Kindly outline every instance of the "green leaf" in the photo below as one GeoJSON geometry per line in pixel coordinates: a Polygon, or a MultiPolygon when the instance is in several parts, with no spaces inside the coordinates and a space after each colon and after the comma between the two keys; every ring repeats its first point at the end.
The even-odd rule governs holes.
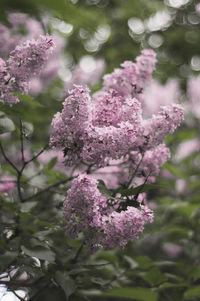
{"type": "Polygon", "coordinates": [[[200,267],[195,267],[189,275],[190,277],[191,278],[195,280],[200,279],[200,267]]]}
{"type": "Polygon", "coordinates": [[[171,206],[171,208],[175,208],[180,212],[185,215],[190,217],[193,214],[199,209],[199,204],[191,204],[187,202],[179,202],[175,203],[175,204],[171,206]]]}
{"type": "Polygon", "coordinates": [[[33,215],[27,212],[20,212],[19,214],[21,222],[28,222],[29,220],[29,222],[34,220],[35,218],[33,215]]]}
{"type": "Polygon", "coordinates": [[[28,201],[30,202],[26,202],[21,204],[21,210],[22,212],[26,212],[26,213],[30,212],[33,207],[36,207],[34,206],[38,203],[35,201],[28,201]]]}
{"type": "Polygon", "coordinates": [[[44,172],[47,171],[51,170],[55,165],[57,162],[57,157],[53,157],[44,168],[44,172]]]}
{"type": "Polygon", "coordinates": [[[55,275],[56,280],[59,285],[60,285],[64,292],[67,299],[67,301],[69,297],[74,293],[75,289],[75,284],[72,278],[70,278],[68,274],[65,272],[57,271],[55,275]]]}
{"type": "Polygon", "coordinates": [[[124,255],[124,258],[130,266],[131,269],[136,269],[138,267],[138,263],[132,258],[130,256],[124,255]]]}
{"type": "Polygon", "coordinates": [[[164,283],[159,286],[159,290],[162,290],[168,288],[184,287],[188,285],[189,284],[183,283],[174,283],[166,282],[164,283]]]}
{"type": "Polygon", "coordinates": [[[14,131],[15,130],[15,126],[12,120],[6,117],[2,117],[4,118],[0,118],[0,134],[1,134],[14,131]]]}
{"type": "Polygon", "coordinates": [[[22,101],[30,103],[32,106],[44,108],[44,107],[45,106],[40,103],[34,100],[30,95],[18,93],[19,92],[16,92],[12,94],[17,97],[22,101]]]}
{"type": "Polygon", "coordinates": [[[159,269],[155,267],[156,268],[153,268],[146,273],[143,277],[143,279],[150,283],[151,285],[155,286],[163,282],[168,280],[168,277],[162,273],[161,273],[159,269]]]}
{"type": "Polygon", "coordinates": [[[98,182],[98,188],[100,192],[108,198],[112,197],[111,196],[111,193],[110,192],[107,188],[103,180],[98,180],[99,184],[98,182]]]}
{"type": "Polygon", "coordinates": [[[139,193],[146,192],[153,189],[158,189],[162,187],[160,185],[150,184],[143,184],[134,188],[126,189],[120,189],[116,191],[119,192],[122,196],[126,196],[137,195],[139,193]]]}
{"type": "Polygon", "coordinates": [[[29,249],[28,250],[25,246],[21,246],[22,251],[27,255],[33,257],[35,257],[42,260],[46,260],[50,262],[54,262],[55,260],[55,253],[53,252],[49,249],[41,246],[37,246],[33,248],[29,249]]]}
{"type": "Polygon", "coordinates": [[[108,296],[118,298],[124,298],[132,300],[149,301],[157,301],[158,299],[158,294],[150,289],[146,288],[136,287],[137,288],[125,287],[123,288],[119,288],[111,290],[102,294],[105,296],[108,296]]]}
{"type": "Polygon", "coordinates": [[[195,287],[189,289],[185,291],[184,295],[184,299],[186,300],[191,299],[197,297],[199,297],[200,295],[200,285],[196,286],[193,286],[195,287]]]}
{"type": "Polygon", "coordinates": [[[137,263],[138,263],[140,268],[145,270],[146,269],[150,268],[153,264],[152,260],[148,257],[146,256],[138,256],[136,259],[137,263]]]}

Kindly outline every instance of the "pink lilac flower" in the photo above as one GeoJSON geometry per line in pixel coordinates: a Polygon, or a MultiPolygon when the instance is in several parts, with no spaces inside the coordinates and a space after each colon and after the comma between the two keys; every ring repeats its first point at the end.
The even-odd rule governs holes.
{"type": "Polygon", "coordinates": [[[106,197],[102,195],[97,188],[98,182],[90,176],[83,174],[73,180],[71,188],[68,192],[67,198],[64,203],[64,215],[67,221],[68,219],[67,233],[71,238],[76,238],[80,232],[84,233],[87,239],[91,239],[95,237],[101,229],[102,225],[102,216],[107,209],[106,197]]]}
{"type": "Polygon", "coordinates": [[[1,38],[0,43],[0,57],[7,59],[10,52],[15,49],[16,46],[22,43],[27,39],[35,39],[40,35],[43,33],[42,27],[41,26],[39,22],[31,18],[27,15],[22,13],[9,13],[8,16],[8,22],[9,20],[11,26],[9,27],[3,24],[0,24],[0,34],[1,38]]]}
{"type": "Polygon", "coordinates": [[[64,216],[68,222],[66,230],[68,235],[73,238],[76,238],[80,232],[84,233],[86,239],[86,243],[91,252],[95,252],[98,248],[103,247],[106,249],[110,249],[118,246],[123,247],[126,245],[129,240],[137,238],[144,228],[145,223],[153,221],[153,212],[146,206],[141,205],[140,209],[128,206],[126,210],[119,212],[115,211],[117,201],[113,207],[108,205],[108,202],[105,196],[101,194],[97,187],[98,181],[91,176],[83,174],[73,180],[71,188],[64,203],[64,216]]]}
{"type": "MultiPolygon", "coordinates": [[[[36,20],[25,14],[19,13],[8,13],[8,19],[10,23],[10,28],[0,23],[0,32],[1,36],[0,47],[0,55],[3,59],[7,59],[10,52],[14,50],[17,46],[22,44],[26,42],[26,40],[38,39],[39,36],[43,34],[43,29],[41,24],[36,20]]],[[[41,92],[44,88],[48,86],[50,82],[56,78],[58,74],[58,70],[60,69],[62,64],[61,57],[61,53],[64,48],[66,43],[65,39],[56,33],[52,33],[52,35],[55,47],[53,54],[51,56],[51,60],[47,60],[43,66],[41,74],[31,78],[29,84],[29,94],[35,95],[41,92]]],[[[47,26],[48,21],[43,16],[43,23],[47,26]]]]}
{"type": "Polygon", "coordinates": [[[36,40],[27,41],[22,44],[17,46],[10,54],[5,66],[1,59],[1,68],[2,72],[0,74],[1,83],[0,86],[1,93],[0,98],[4,102],[10,105],[17,103],[19,99],[13,95],[14,92],[27,93],[29,89],[29,83],[32,77],[40,73],[49,56],[53,50],[53,42],[51,36],[45,35],[47,36],[41,36],[36,40]]]}
{"type": "Polygon", "coordinates": [[[156,147],[146,151],[142,157],[142,153],[134,152],[135,151],[130,152],[128,164],[129,162],[129,169],[136,170],[137,170],[135,176],[145,177],[144,178],[148,177],[147,183],[148,182],[153,182],[155,181],[155,177],[158,176],[160,169],[165,162],[170,158],[170,149],[163,144],[161,144],[156,147]]]}
{"type": "Polygon", "coordinates": [[[175,130],[180,124],[184,117],[183,112],[183,107],[178,104],[174,104],[170,106],[163,106],[158,114],[152,116],[152,118],[144,121],[144,129],[145,127],[144,133],[145,137],[144,146],[146,149],[150,149],[163,142],[164,139],[166,135],[171,134],[175,131],[175,130]]]}
{"type": "Polygon", "coordinates": [[[75,86],[73,91],[71,91],[69,97],[65,101],[63,105],[63,109],[61,114],[59,113],[56,114],[52,122],[52,127],[51,131],[50,144],[53,147],[60,148],[64,150],[65,160],[69,165],[73,165],[76,161],[80,159],[80,155],[83,145],[83,140],[88,127],[89,127],[91,111],[90,108],[90,102],[89,89],[81,86],[75,86]]]}
{"type": "Polygon", "coordinates": [[[17,82],[25,82],[29,81],[31,77],[36,75],[41,72],[42,67],[46,62],[49,56],[53,50],[53,41],[51,37],[47,35],[42,37],[42,35],[36,40],[28,40],[22,44],[17,46],[10,54],[7,62],[8,66],[9,73],[11,77],[14,77],[17,82]]]}
{"type": "Polygon", "coordinates": [[[147,120],[143,120],[142,115],[141,105],[135,98],[131,99],[127,98],[125,99],[116,92],[101,93],[95,96],[94,101],[89,94],[89,90],[81,86],[75,86],[70,95],[65,101],[62,113],[57,113],[52,122],[50,145],[64,151],[66,165],[71,165],[83,161],[89,164],[95,164],[100,166],[104,166],[108,164],[109,160],[118,159],[126,155],[131,151],[142,151],[149,150],[162,143],[166,135],[173,132],[180,123],[183,118],[183,108],[179,105],[174,105],[162,107],[160,112],[147,120]]]}
{"type": "Polygon", "coordinates": [[[39,78],[38,76],[31,79],[30,84],[30,94],[35,95],[36,95],[47,88],[45,87],[49,87],[49,84],[58,76],[58,72],[61,68],[63,63],[61,57],[61,55],[66,43],[65,39],[57,34],[53,33],[52,36],[53,41],[54,45],[54,50],[51,55],[51,59],[48,59],[44,65],[42,72],[41,72],[39,78]]]}
{"type": "Polygon", "coordinates": [[[125,62],[121,69],[117,69],[111,74],[104,77],[104,88],[90,97],[89,88],[76,85],[64,102],[62,112],[55,115],[52,121],[50,146],[63,151],[65,164],[70,166],[82,164],[91,167],[86,171],[94,173],[94,177],[84,174],[78,177],[73,181],[64,204],[64,216],[68,221],[67,232],[70,237],[75,238],[82,232],[85,237],[87,247],[93,252],[101,247],[108,249],[118,246],[124,247],[128,241],[137,237],[143,230],[145,223],[153,221],[153,212],[147,207],[146,195],[129,196],[129,202],[139,201],[137,208],[126,204],[126,197],[121,196],[106,198],[98,189],[97,177],[104,178],[110,187],[116,187],[121,183],[126,187],[134,187],[149,182],[154,182],[160,168],[170,156],[169,150],[163,142],[166,136],[178,127],[183,118],[183,109],[181,105],[173,104],[161,107],[159,112],[144,120],[140,99],[146,81],[150,81],[156,60],[154,52],[148,50],[142,52],[141,56],[136,59],[136,64],[129,62],[125,62]],[[109,177],[114,173],[115,182],[110,181],[109,177]]]}
{"type": "Polygon", "coordinates": [[[152,50],[143,50],[141,55],[136,58],[136,64],[130,61],[126,61],[121,65],[122,69],[115,69],[113,73],[104,76],[104,89],[106,90],[113,89],[118,92],[121,96],[126,97],[137,97],[143,90],[144,86],[147,82],[151,80],[152,73],[155,68],[156,58],[156,53],[152,50]]]}
{"type": "Polygon", "coordinates": [[[104,229],[104,235],[102,239],[103,244],[105,249],[111,249],[117,246],[124,247],[127,243],[127,242],[136,238],[142,233],[144,229],[144,225],[148,222],[153,222],[153,212],[146,206],[141,206],[141,210],[134,207],[127,207],[127,210],[119,212],[115,211],[108,215],[109,216],[104,216],[103,220],[104,226],[103,231],[104,229]]]}

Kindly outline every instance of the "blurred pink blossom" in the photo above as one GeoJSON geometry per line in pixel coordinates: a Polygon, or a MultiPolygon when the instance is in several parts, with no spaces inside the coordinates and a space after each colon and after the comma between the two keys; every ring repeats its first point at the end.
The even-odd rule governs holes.
{"type": "Polygon", "coordinates": [[[13,177],[4,176],[0,178],[0,192],[2,193],[6,193],[10,194],[15,189],[16,185],[16,179],[13,177]]]}
{"type": "Polygon", "coordinates": [[[95,59],[91,57],[91,63],[87,65],[81,63],[84,58],[84,56],[75,67],[72,73],[71,80],[67,81],[64,88],[65,94],[68,94],[68,90],[72,89],[74,84],[80,85],[84,84],[88,84],[90,87],[93,86],[99,82],[105,68],[105,63],[103,59],[95,59]]]}
{"type": "Polygon", "coordinates": [[[144,95],[142,96],[142,100],[144,113],[146,116],[150,116],[153,114],[157,113],[160,109],[161,106],[164,106],[169,105],[174,103],[178,103],[179,95],[180,97],[180,92],[177,80],[175,79],[169,79],[165,85],[161,85],[158,81],[154,80],[151,81],[144,91],[144,95]]]}
{"type": "Polygon", "coordinates": [[[183,251],[184,250],[183,247],[175,244],[169,243],[165,243],[162,248],[165,253],[166,253],[168,257],[173,259],[178,257],[183,251]]]}
{"type": "Polygon", "coordinates": [[[200,76],[192,76],[188,79],[187,88],[187,95],[189,102],[188,106],[189,106],[190,111],[198,118],[200,118],[200,76]]]}
{"type": "Polygon", "coordinates": [[[197,13],[200,13],[200,3],[196,4],[195,8],[197,13]]]}
{"type": "Polygon", "coordinates": [[[198,138],[192,138],[194,139],[187,140],[179,144],[179,145],[176,152],[175,158],[177,161],[181,161],[182,160],[186,157],[194,152],[199,151],[200,147],[200,142],[198,138]]]}

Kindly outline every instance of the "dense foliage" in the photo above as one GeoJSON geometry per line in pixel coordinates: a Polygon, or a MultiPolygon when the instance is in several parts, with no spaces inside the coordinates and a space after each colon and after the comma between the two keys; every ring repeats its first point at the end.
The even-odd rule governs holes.
{"type": "Polygon", "coordinates": [[[200,183],[199,128],[200,112],[199,108],[200,94],[200,35],[198,30],[200,22],[200,5],[194,0],[137,1],[127,0],[39,0],[0,0],[0,194],[0,297],[3,301],[8,295],[13,300],[50,300],[135,300],[150,301],[187,300],[198,301],[200,297],[200,216],[199,197],[200,183]]]}

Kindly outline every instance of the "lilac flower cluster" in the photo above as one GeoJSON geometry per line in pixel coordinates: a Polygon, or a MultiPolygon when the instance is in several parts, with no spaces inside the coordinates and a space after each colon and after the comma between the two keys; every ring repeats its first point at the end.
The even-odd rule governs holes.
{"type": "MultiPolygon", "coordinates": [[[[52,18],[43,15],[42,22],[47,27],[52,27],[52,36],[55,46],[54,51],[51,56],[51,60],[48,60],[43,67],[39,77],[33,74],[29,82],[29,94],[36,95],[46,88],[59,75],[63,81],[63,91],[60,92],[60,95],[68,96],[68,89],[72,89],[73,84],[88,84],[92,86],[98,83],[105,67],[105,63],[103,59],[99,59],[95,60],[92,56],[90,57],[85,56],[81,58],[77,65],[73,66],[73,70],[70,70],[72,68],[71,63],[63,54],[66,43],[66,39],[56,31],[55,33],[51,22],[52,18]],[[71,65],[70,69],[65,66],[71,65]],[[87,64],[87,59],[89,60],[89,64],[87,64]]],[[[1,37],[0,44],[0,56],[3,60],[7,60],[10,52],[14,50],[17,46],[22,44],[27,40],[37,39],[39,35],[43,35],[43,30],[42,25],[38,21],[23,13],[9,13],[8,16],[10,27],[0,23],[0,33],[1,37]]]]}
{"type": "Polygon", "coordinates": [[[127,188],[154,181],[159,172],[160,168],[170,156],[170,152],[163,142],[166,136],[178,127],[183,118],[183,109],[179,103],[161,107],[159,112],[145,119],[143,115],[142,105],[143,93],[146,83],[150,82],[156,61],[155,54],[152,50],[143,50],[141,55],[136,59],[136,63],[125,62],[120,69],[116,69],[113,73],[104,76],[103,89],[91,96],[87,87],[74,85],[74,89],[69,92],[69,96],[64,100],[62,113],[58,112],[52,120],[50,146],[63,151],[65,165],[70,166],[90,166],[93,177],[83,174],[74,180],[64,204],[64,216],[68,220],[67,233],[73,238],[77,237],[79,233],[83,232],[89,249],[93,251],[102,246],[107,250],[117,246],[124,247],[128,241],[137,237],[143,230],[145,223],[153,221],[153,214],[142,197],[135,196],[129,197],[129,202],[133,199],[133,206],[124,207],[121,203],[126,203],[127,199],[120,196],[117,200],[114,198],[108,199],[99,192],[97,185],[97,179],[101,174],[103,181],[108,181],[110,189],[122,184],[127,188]],[[138,201],[138,208],[134,208],[134,201],[138,201]],[[102,176],[105,170],[106,178],[102,176]],[[114,179],[112,184],[111,177],[114,179]]]}
{"type": "Polygon", "coordinates": [[[29,40],[18,46],[10,53],[9,58],[5,62],[2,58],[0,61],[0,92],[1,90],[0,99],[5,103],[11,105],[19,102],[19,99],[13,95],[14,92],[27,93],[29,89],[29,83],[32,77],[40,73],[47,60],[49,56],[53,50],[53,42],[51,37],[47,35],[42,37],[42,35],[36,40],[29,40]]]}
{"type": "Polygon", "coordinates": [[[131,151],[144,151],[152,149],[162,143],[166,135],[173,133],[183,118],[183,108],[178,104],[162,107],[159,113],[144,121],[142,116],[141,103],[135,98],[126,98],[119,95],[117,91],[111,90],[108,92],[102,92],[94,97],[94,100],[91,99],[88,88],[81,86],[75,86],[74,90],[71,91],[70,95],[65,101],[62,113],[57,113],[52,122],[50,145],[57,148],[63,149],[65,156],[65,161],[66,165],[72,165],[83,161],[89,164],[95,164],[99,166],[106,166],[111,159],[119,159],[127,154],[131,151]]]}
{"type": "Polygon", "coordinates": [[[71,188],[68,192],[68,195],[64,203],[64,216],[68,221],[67,234],[73,238],[77,238],[78,234],[82,232],[85,236],[87,246],[92,253],[102,247],[106,249],[110,249],[117,246],[124,247],[128,241],[137,237],[143,230],[145,223],[153,221],[153,212],[146,206],[141,205],[140,208],[128,207],[125,211],[117,212],[118,204],[117,200],[114,201],[115,206],[109,206],[106,197],[100,193],[97,186],[98,181],[91,176],[86,174],[82,174],[73,181],[71,188]]]}
{"type": "Polygon", "coordinates": [[[7,59],[10,52],[15,49],[16,46],[23,43],[26,39],[35,39],[40,35],[43,33],[42,27],[39,22],[27,15],[22,13],[10,13],[7,15],[10,25],[8,28],[5,24],[0,24],[0,34],[1,38],[0,43],[0,57],[4,59],[4,60],[7,59]]]}
{"type": "Polygon", "coordinates": [[[156,58],[155,52],[152,50],[143,50],[141,55],[136,58],[136,64],[130,61],[126,61],[121,65],[122,69],[115,69],[113,73],[104,76],[104,86],[106,90],[113,89],[119,93],[119,95],[126,97],[135,97],[143,91],[144,86],[151,78],[152,73],[155,68],[156,58]]]}

